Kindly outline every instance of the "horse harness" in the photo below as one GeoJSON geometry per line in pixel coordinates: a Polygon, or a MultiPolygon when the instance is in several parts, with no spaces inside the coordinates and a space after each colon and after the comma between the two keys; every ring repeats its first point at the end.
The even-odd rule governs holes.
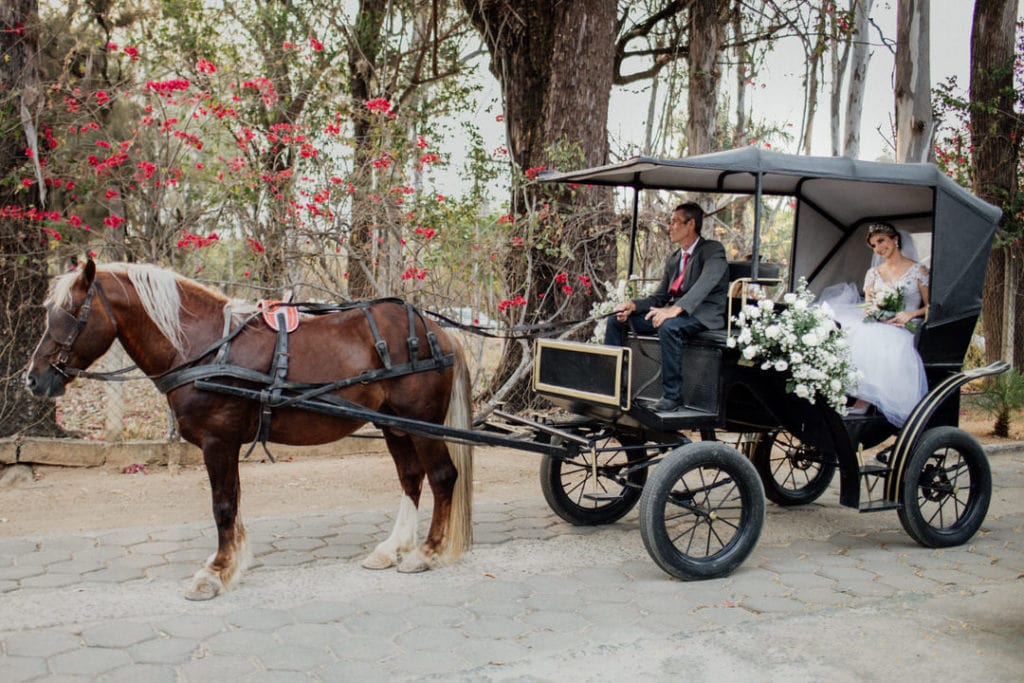
{"type": "Polygon", "coordinates": [[[164,394],[186,384],[195,384],[197,389],[214,391],[227,386],[221,383],[225,379],[243,380],[259,384],[260,420],[257,437],[245,457],[249,456],[258,442],[267,451],[266,444],[269,440],[273,409],[300,406],[302,402],[315,399],[345,408],[364,408],[332,393],[357,384],[364,384],[431,370],[441,372],[454,365],[455,354],[445,354],[438,343],[436,334],[429,330],[422,312],[414,306],[399,299],[390,298],[340,304],[277,303],[274,314],[277,318],[275,345],[269,370],[265,373],[229,363],[227,359],[232,341],[246,326],[260,316],[258,312],[248,317],[235,329],[231,329],[232,311],[226,307],[224,337],[191,361],[154,378],[157,388],[164,394]],[[374,346],[383,367],[366,370],[352,377],[325,383],[300,383],[287,380],[289,364],[289,327],[286,322],[284,307],[291,307],[303,313],[322,315],[358,308],[363,312],[374,339],[374,346]],[[409,362],[394,363],[388,343],[381,335],[371,307],[382,303],[391,303],[403,306],[406,310],[408,325],[407,347],[409,362]],[[421,340],[416,331],[417,318],[423,326],[430,357],[420,359],[421,340]],[[201,365],[194,364],[215,351],[216,355],[212,363],[201,365]]]}

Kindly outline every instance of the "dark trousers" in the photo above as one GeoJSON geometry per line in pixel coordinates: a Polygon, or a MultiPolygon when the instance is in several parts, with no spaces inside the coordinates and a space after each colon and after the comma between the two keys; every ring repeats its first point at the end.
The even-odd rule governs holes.
{"type": "Polygon", "coordinates": [[[607,322],[604,343],[608,345],[624,346],[626,341],[626,333],[631,329],[639,335],[658,335],[661,349],[663,397],[674,400],[681,399],[682,385],[681,359],[683,342],[707,327],[693,317],[685,313],[677,317],[667,320],[657,329],[644,317],[647,313],[633,312],[626,322],[620,322],[614,317],[610,317],[607,322]]]}

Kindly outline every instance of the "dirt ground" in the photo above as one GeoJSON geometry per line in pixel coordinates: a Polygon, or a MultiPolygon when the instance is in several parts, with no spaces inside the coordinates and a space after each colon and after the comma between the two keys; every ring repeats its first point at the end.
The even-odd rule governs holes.
{"type": "MultiPolygon", "coordinates": [[[[186,467],[172,475],[166,467],[152,467],[145,473],[125,474],[119,469],[36,466],[31,472],[25,467],[19,472],[7,471],[0,480],[0,537],[150,525],[163,525],[212,520],[209,489],[204,467],[186,467]]],[[[242,499],[241,510],[244,518],[355,509],[397,509],[401,494],[393,464],[387,454],[307,457],[272,463],[254,457],[241,465],[242,499]]],[[[477,448],[473,493],[478,501],[507,501],[541,497],[538,471],[541,456],[508,448],[477,448]]],[[[96,382],[78,382],[57,403],[61,425],[87,439],[104,439],[104,417],[100,407],[107,403],[106,386],[96,382]]],[[[124,410],[125,438],[162,438],[167,430],[166,409],[162,398],[148,382],[128,384],[124,410]]],[[[960,426],[987,444],[1002,441],[991,436],[992,420],[965,403],[960,426]]],[[[1024,416],[1017,415],[1011,425],[1011,441],[1024,440],[1024,416]]]]}

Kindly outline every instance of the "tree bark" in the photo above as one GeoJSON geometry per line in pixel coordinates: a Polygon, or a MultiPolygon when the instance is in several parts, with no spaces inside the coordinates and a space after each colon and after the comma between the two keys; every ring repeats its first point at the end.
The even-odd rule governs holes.
{"type": "Polygon", "coordinates": [[[690,45],[689,54],[689,95],[688,102],[689,114],[687,126],[687,154],[692,156],[717,150],[716,133],[718,90],[721,73],[718,62],[723,40],[729,5],[718,0],[698,0],[691,6],[689,24],[690,45]]]}
{"type": "Polygon", "coordinates": [[[930,0],[899,0],[897,12],[897,44],[895,78],[896,156],[897,163],[926,162],[931,156],[931,144],[933,133],[933,121],[930,94],[929,24],[930,16],[930,0]]]}
{"type": "Polygon", "coordinates": [[[853,0],[855,16],[855,32],[850,67],[850,75],[845,114],[845,133],[843,149],[843,156],[855,159],[860,157],[861,123],[864,100],[864,91],[868,66],[871,58],[869,47],[869,16],[874,0],[853,0]]]}
{"type": "MultiPolygon", "coordinates": [[[[570,2],[555,0],[463,0],[464,7],[487,45],[492,58],[491,69],[502,86],[509,149],[513,162],[523,172],[536,167],[586,167],[608,162],[607,121],[610,93],[615,71],[616,3],[605,0],[581,0],[570,2]]],[[[614,238],[595,238],[608,230],[611,192],[602,188],[542,188],[529,184],[512,190],[511,207],[523,245],[510,248],[504,257],[507,293],[522,296],[528,301],[523,322],[587,317],[592,300],[578,294],[578,282],[566,282],[575,291],[567,297],[558,287],[550,287],[555,277],[569,269],[578,274],[585,270],[595,283],[615,277],[614,238]]],[[[493,386],[502,386],[522,361],[522,346],[508,345],[493,386]]],[[[525,382],[518,382],[505,399],[511,407],[524,407],[530,400],[525,382]]]]}
{"type": "Polygon", "coordinates": [[[42,207],[36,166],[25,152],[27,148],[40,152],[35,135],[38,128],[37,112],[41,96],[38,69],[38,5],[36,0],[5,0],[0,6],[0,42],[4,58],[0,63],[0,294],[0,437],[15,434],[55,434],[60,432],[55,420],[55,405],[52,400],[32,398],[24,388],[22,374],[45,325],[42,304],[47,291],[46,241],[37,222],[25,216],[42,207]],[[30,186],[22,185],[25,179],[34,180],[30,186]]]}
{"type": "MultiPolygon", "coordinates": [[[[975,194],[994,204],[1006,207],[1014,206],[1019,181],[1018,170],[1021,149],[1019,120],[1014,115],[1014,84],[1015,34],[1018,0],[978,0],[975,5],[971,42],[971,80],[970,84],[972,157],[975,194]]],[[[991,254],[983,298],[982,319],[986,342],[986,357],[990,362],[1012,354],[1014,364],[1019,368],[1024,359],[1024,331],[1018,327],[1012,349],[1003,349],[1004,291],[1008,288],[1019,288],[1020,283],[1005,281],[1006,261],[1012,257],[1009,246],[996,247],[991,254]]],[[[1004,214],[1004,223],[1010,219],[1004,214]]]]}

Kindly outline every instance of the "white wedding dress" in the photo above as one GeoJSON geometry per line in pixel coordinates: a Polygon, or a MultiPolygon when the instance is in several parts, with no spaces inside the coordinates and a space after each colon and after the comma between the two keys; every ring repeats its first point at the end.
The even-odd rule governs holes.
{"type": "MultiPolygon", "coordinates": [[[[904,328],[888,324],[864,320],[865,312],[855,286],[851,283],[827,287],[818,300],[829,304],[846,333],[853,364],[863,375],[854,394],[858,398],[876,406],[889,422],[901,428],[912,410],[928,391],[927,380],[921,359],[915,347],[913,334],[904,328]]],[[[916,263],[895,282],[886,284],[875,267],[869,270],[865,279],[865,287],[877,288],[880,283],[892,287],[899,286],[904,294],[904,310],[913,310],[923,307],[918,282],[928,285],[928,271],[922,264],[916,263]]]]}

